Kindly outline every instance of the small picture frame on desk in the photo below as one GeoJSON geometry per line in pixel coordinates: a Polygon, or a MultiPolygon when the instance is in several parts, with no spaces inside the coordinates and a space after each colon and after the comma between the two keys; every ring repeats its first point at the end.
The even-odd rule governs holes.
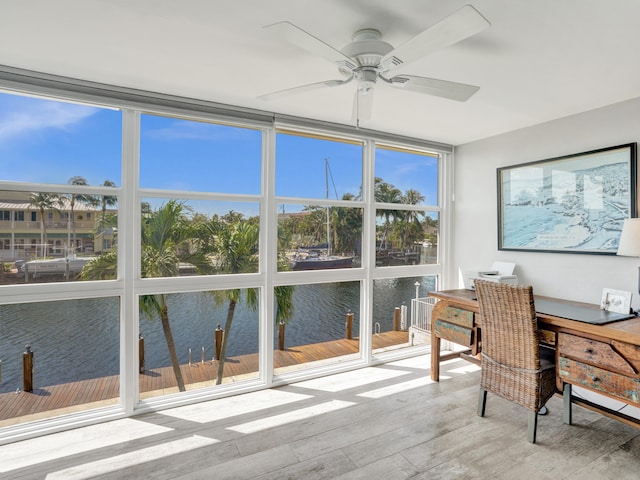
{"type": "Polygon", "coordinates": [[[605,288],[603,290],[601,305],[601,309],[612,312],[628,314],[631,308],[631,292],[605,288]]]}

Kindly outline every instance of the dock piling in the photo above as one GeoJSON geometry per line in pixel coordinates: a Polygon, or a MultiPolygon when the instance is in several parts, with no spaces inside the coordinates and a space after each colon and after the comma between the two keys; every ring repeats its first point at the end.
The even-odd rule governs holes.
{"type": "Polygon", "coordinates": [[[224,332],[224,330],[222,329],[220,324],[218,324],[214,334],[215,340],[215,360],[220,360],[220,355],[222,344],[224,332]]]}
{"type": "Polygon", "coordinates": [[[145,362],[144,337],[141,335],[139,335],[139,346],[138,344],[139,352],[139,373],[144,373],[145,369],[145,362]]]}
{"type": "Polygon", "coordinates": [[[286,325],[283,321],[278,324],[278,347],[280,351],[284,351],[285,349],[285,331],[286,325]]]}
{"type": "Polygon", "coordinates": [[[393,331],[400,331],[400,327],[401,311],[400,307],[395,307],[394,309],[393,322],[393,331]]]}
{"type": "Polygon", "coordinates": [[[31,351],[31,347],[28,343],[25,347],[25,352],[23,352],[23,392],[33,392],[33,352],[31,351]]]}
{"type": "Polygon", "coordinates": [[[350,310],[349,309],[346,315],[345,334],[345,338],[351,340],[352,338],[352,331],[353,319],[354,313],[350,310]]]}

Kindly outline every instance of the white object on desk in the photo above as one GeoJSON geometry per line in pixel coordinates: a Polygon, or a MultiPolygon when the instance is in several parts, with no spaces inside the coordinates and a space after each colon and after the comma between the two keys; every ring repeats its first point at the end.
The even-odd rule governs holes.
{"type": "Polygon", "coordinates": [[[631,292],[605,288],[603,290],[601,305],[601,309],[603,310],[620,313],[629,313],[630,311],[632,294],[631,292]]]}
{"type": "Polygon", "coordinates": [[[471,290],[475,289],[473,282],[477,277],[485,280],[514,285],[518,284],[517,276],[513,274],[516,264],[509,262],[494,262],[490,269],[486,270],[467,272],[464,276],[464,287],[471,290]]]}

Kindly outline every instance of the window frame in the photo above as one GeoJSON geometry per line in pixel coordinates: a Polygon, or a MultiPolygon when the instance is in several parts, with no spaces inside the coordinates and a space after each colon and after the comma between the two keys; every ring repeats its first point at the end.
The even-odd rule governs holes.
{"type": "MultiPolygon", "coordinates": [[[[26,303],[38,301],[110,297],[120,297],[120,396],[119,406],[73,414],[73,422],[67,417],[56,417],[0,430],[0,444],[53,428],[68,428],[97,421],[112,415],[131,415],[155,409],[269,387],[291,381],[367,366],[394,357],[372,354],[370,335],[361,335],[361,356],[358,361],[280,376],[273,376],[273,292],[275,286],[348,281],[360,282],[361,332],[372,331],[371,318],[373,281],[378,279],[435,275],[445,284],[452,273],[448,263],[451,202],[448,193],[452,191],[452,146],[346,126],[252,110],[166,95],[155,94],[0,66],[0,89],[6,93],[28,94],[56,100],[66,100],[122,110],[122,171],[121,188],[6,182],[0,181],[0,190],[44,191],[56,193],[83,192],[99,195],[118,195],[119,237],[127,240],[118,242],[118,276],[117,280],[2,286],[3,303],[26,303]],[[226,275],[172,278],[140,278],[139,262],[133,261],[140,256],[140,223],[139,204],[142,197],[166,197],[169,191],[138,188],[140,115],[148,113],[209,122],[218,122],[262,131],[262,168],[261,193],[255,196],[199,192],[169,192],[177,198],[260,202],[260,266],[258,272],[239,276],[226,275]],[[177,398],[172,396],[139,402],[137,358],[129,352],[136,352],[138,335],[138,295],[160,291],[173,293],[223,289],[229,288],[258,288],[260,292],[259,316],[260,320],[260,374],[257,380],[217,391],[199,391],[177,398]],[[278,272],[276,266],[277,239],[275,229],[268,227],[277,223],[277,204],[291,202],[292,198],[275,196],[275,139],[279,128],[334,137],[356,138],[363,142],[363,201],[335,201],[336,206],[363,208],[362,267],[342,270],[320,271],[278,272]],[[375,268],[375,231],[376,209],[386,207],[373,201],[374,160],[376,143],[413,149],[434,151],[439,154],[438,192],[439,204],[433,210],[439,214],[441,247],[438,264],[375,268]]],[[[406,356],[424,353],[418,350],[401,354],[406,356]]],[[[424,205],[416,210],[425,211],[424,205]]]]}

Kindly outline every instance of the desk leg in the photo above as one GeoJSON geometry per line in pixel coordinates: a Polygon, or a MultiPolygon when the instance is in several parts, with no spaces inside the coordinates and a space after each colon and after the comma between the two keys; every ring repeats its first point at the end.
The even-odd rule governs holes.
{"type": "Polygon", "coordinates": [[[440,359],[440,353],[441,339],[432,330],[431,337],[431,379],[434,381],[439,381],[440,359]]]}
{"type": "Polygon", "coordinates": [[[563,420],[565,424],[572,425],[572,406],[571,402],[572,392],[572,385],[566,382],[563,386],[563,420]]]}

